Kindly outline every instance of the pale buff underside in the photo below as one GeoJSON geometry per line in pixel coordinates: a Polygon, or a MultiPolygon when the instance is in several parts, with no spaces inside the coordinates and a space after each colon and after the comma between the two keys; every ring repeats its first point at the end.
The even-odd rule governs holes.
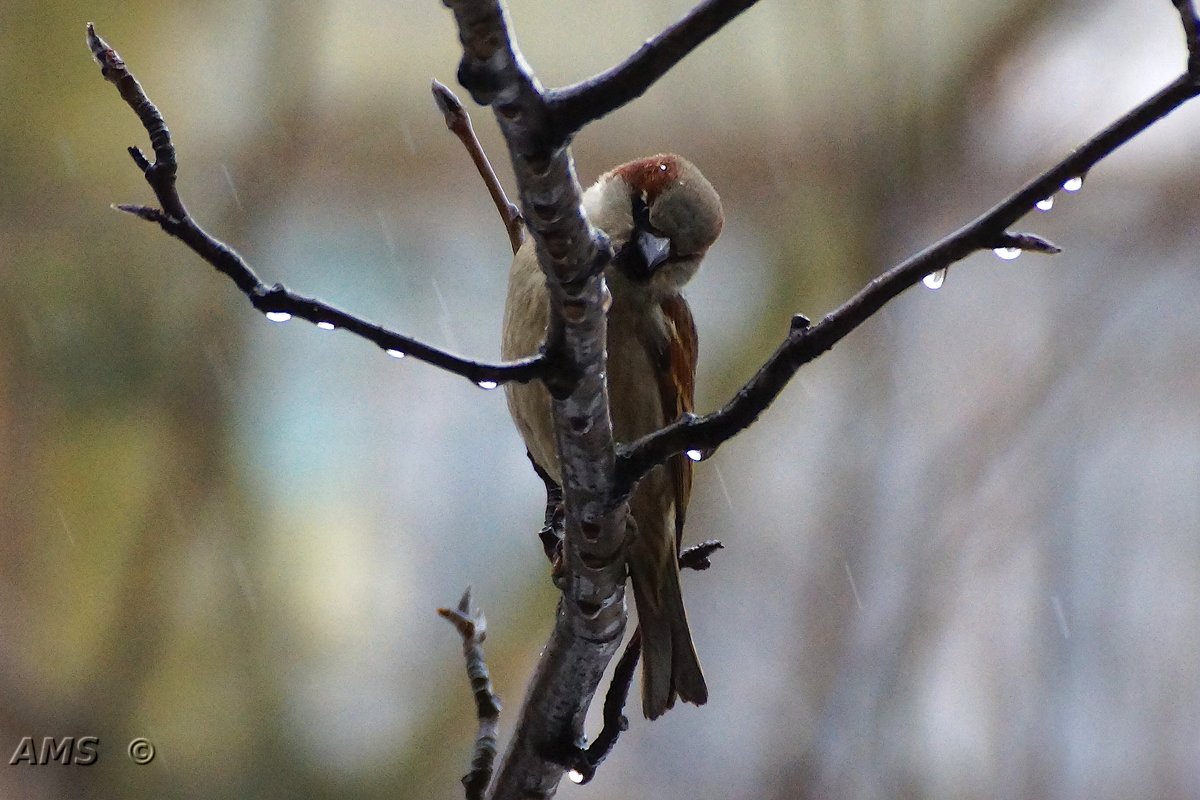
{"type": "MultiPolygon", "coordinates": [[[[657,307],[637,308],[637,293],[631,292],[623,277],[610,268],[607,276],[614,299],[608,315],[608,385],[615,440],[623,444],[658,429],[665,424],[655,367],[636,333],[641,326],[657,326],[657,338],[665,336],[665,321],[657,307]]],[[[544,276],[537,264],[532,238],[523,246],[512,264],[506,305],[502,357],[512,359],[536,353],[544,339],[548,316],[548,296],[544,276]],[[521,325],[512,324],[514,319],[523,320],[521,325]]],[[[541,383],[505,385],[510,412],[532,458],[561,485],[561,475],[555,442],[549,394],[541,383]]],[[[656,529],[639,531],[641,541],[670,542],[670,547],[638,548],[651,551],[655,561],[675,558],[674,493],[665,470],[659,466],[642,480],[631,501],[631,514],[640,527],[650,526],[656,529]]]]}

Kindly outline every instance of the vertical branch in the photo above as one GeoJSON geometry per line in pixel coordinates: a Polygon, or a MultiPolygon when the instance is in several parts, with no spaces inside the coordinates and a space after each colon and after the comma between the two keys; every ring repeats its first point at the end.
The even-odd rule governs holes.
{"type": "Polygon", "coordinates": [[[470,771],[462,779],[468,800],[482,800],[492,777],[494,763],[498,748],[498,721],[501,708],[500,698],[495,694],[481,645],[486,636],[486,620],[482,611],[471,607],[471,590],[469,586],[464,592],[456,609],[440,608],[437,613],[453,624],[463,640],[463,650],[466,666],[476,705],[478,728],[470,771]]]}
{"type": "Polygon", "coordinates": [[[601,273],[610,255],[607,240],[587,222],[581,207],[581,192],[569,150],[552,143],[546,99],[513,43],[505,11],[498,0],[444,0],[454,14],[464,51],[457,77],[476,101],[492,107],[509,149],[525,219],[547,281],[551,304],[546,356],[559,369],[544,381],[551,393],[563,483],[564,508],[563,591],[553,632],[528,689],[515,731],[493,789],[493,798],[545,797],[553,794],[564,773],[564,759],[555,757],[582,740],[584,717],[606,666],[619,647],[626,622],[624,603],[624,561],[625,507],[608,504],[615,467],[615,452],[604,373],[606,330],[601,273]]]}

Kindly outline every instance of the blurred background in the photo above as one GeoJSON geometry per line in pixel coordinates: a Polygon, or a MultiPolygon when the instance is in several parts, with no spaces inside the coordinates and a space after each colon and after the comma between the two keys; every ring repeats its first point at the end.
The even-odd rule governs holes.
{"type": "MultiPolygon", "coordinates": [[[[83,26],[92,19],[145,85],[176,135],[183,198],[199,221],[242,253],[262,276],[463,353],[495,358],[509,251],[485,191],[428,97],[432,76],[452,84],[459,53],[451,16],[438,2],[7,2],[0,16],[0,640],[0,798],[459,798],[475,727],[457,635],[433,613],[471,583],[490,620],[488,655],[511,729],[527,678],[551,627],[555,597],[536,535],[543,497],[499,393],[302,322],[267,323],[227,280],[153,226],[109,210],[109,203],[154,200],[123,149],[146,135],[88,57],[83,26]],[[90,767],[8,765],[24,737],[99,736],[99,761],[90,767]],[[155,743],[157,758],[138,768],[124,750],[139,735],[155,743]]],[[[1199,105],[1182,109],[1101,164],[1082,186],[1021,223],[1066,248],[1059,257],[976,255],[952,269],[942,289],[914,288],[800,375],[762,421],[699,467],[688,536],[726,542],[713,570],[686,578],[685,595],[713,700],[647,724],[638,717],[592,786],[562,786],[567,798],[1200,798],[1200,313],[1199,105]]],[[[728,227],[689,291],[702,336],[699,408],[718,406],[780,341],[794,312],[820,317],[889,265],[960,226],[1175,77],[1186,59],[1176,13],[1163,0],[761,2],[630,107],[586,129],[573,147],[583,182],[626,159],[671,149],[696,161],[724,196],[728,227]]],[[[520,45],[546,85],[564,85],[616,62],[689,8],[689,0],[510,0],[520,45]]],[[[474,109],[475,127],[511,189],[511,171],[489,112],[474,109]]]]}

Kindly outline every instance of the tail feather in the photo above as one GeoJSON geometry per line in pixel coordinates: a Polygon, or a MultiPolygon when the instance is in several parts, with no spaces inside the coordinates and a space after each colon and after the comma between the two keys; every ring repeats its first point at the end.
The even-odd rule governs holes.
{"type": "Polygon", "coordinates": [[[682,599],[677,565],[672,560],[659,569],[644,559],[630,558],[630,567],[642,643],[643,712],[648,719],[656,718],[674,706],[676,698],[699,706],[708,700],[707,686],[694,648],[682,599]]]}

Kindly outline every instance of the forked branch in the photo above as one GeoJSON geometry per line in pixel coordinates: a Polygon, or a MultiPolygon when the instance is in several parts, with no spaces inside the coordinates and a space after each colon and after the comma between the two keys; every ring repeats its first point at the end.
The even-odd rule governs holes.
{"type": "Polygon", "coordinates": [[[704,0],[684,17],[644,44],[624,62],[602,73],[568,87],[547,92],[554,137],[563,143],[589,123],[627,104],[641,95],[692,51],[723,28],[734,18],[755,4],[759,0],[704,0]]]}
{"type": "Polygon", "coordinates": [[[170,132],[162,115],[117,53],[97,35],[90,22],[87,27],[88,46],[101,68],[102,76],[116,86],[122,98],[135,112],[149,134],[155,157],[153,163],[135,146],[128,151],[157,198],[161,208],[129,204],[114,206],[141,219],[157,223],[165,232],[181,241],[218,271],[230,278],[256,309],[274,321],[284,321],[295,317],[307,320],[326,330],[343,329],[372,342],[394,358],[409,356],[466,378],[486,389],[511,381],[524,382],[543,378],[551,372],[550,360],[541,354],[507,363],[490,363],[468,359],[382,327],[320,301],[291,292],[282,285],[266,286],[236,251],[204,230],[188,213],[176,187],[176,155],[170,132]]]}
{"type": "MultiPolygon", "coordinates": [[[[1012,232],[1008,228],[1069,180],[1084,175],[1107,155],[1200,92],[1200,28],[1192,0],[1174,0],[1188,44],[1188,71],[1166,88],[990,210],[946,238],[888,270],[815,325],[798,315],[777,350],[723,408],[704,417],[686,417],[618,450],[614,445],[605,378],[605,295],[601,275],[611,255],[607,239],[587,221],[567,142],[584,126],[634,99],[756,0],[703,0],[693,11],[611,70],[561,90],[545,92],[515,46],[502,0],[442,0],[453,11],[463,51],[458,78],[478,103],[492,106],[512,158],[521,208],[548,282],[550,318],[545,354],[506,364],[476,363],[377,327],[316,300],[263,284],[239,255],[192,221],[175,187],[175,151],[161,115],[114,51],[88,28],[88,43],[106,78],[115,84],[151,136],[153,163],[135,147],[129,151],[159,200],[160,208],[122,205],[121,209],[158,224],[231,279],[259,310],[279,320],[295,315],[325,327],[344,328],[398,354],[408,354],[490,387],[506,381],[543,380],[551,390],[564,493],[563,592],[553,633],[538,664],[507,754],[489,793],[493,799],[552,796],[567,764],[561,753],[581,750],[583,720],[608,662],[618,650],[625,625],[624,502],[641,476],[673,455],[688,450],[711,451],[756,420],[803,365],[828,350],[908,287],[977,251],[1000,248],[1056,253],[1057,247],[1033,234],[1012,232]]],[[[473,797],[485,795],[494,754],[494,718],[480,705],[480,752],[486,755],[468,777],[473,797]]],[[[516,249],[515,214],[494,180],[488,185],[516,249]]],[[[615,739],[622,719],[616,693],[606,728],[615,739]]],[[[447,612],[457,624],[471,621],[468,597],[457,615],[447,612]]],[[[464,129],[450,108],[448,124],[464,129]]],[[[632,675],[632,663],[625,663],[620,680],[632,675]]]]}
{"type": "MultiPolygon", "coordinates": [[[[878,276],[860,291],[813,326],[802,316],[795,317],[785,338],[770,357],[721,409],[707,415],[685,417],[620,449],[614,503],[622,502],[644,474],[676,453],[694,450],[709,453],[753,423],[780,393],[800,367],[825,353],[907,288],[919,282],[924,276],[943,270],[975,252],[999,248],[1013,248],[1044,253],[1058,252],[1058,247],[1032,234],[1011,233],[1006,229],[1032,210],[1036,203],[1056,193],[1068,179],[1082,177],[1108,155],[1200,92],[1200,65],[1190,57],[1189,71],[988,211],[945,238],[878,276]]],[[[1194,22],[1187,30],[1190,53],[1198,52],[1194,15],[1185,13],[1183,18],[1194,22]]]]}
{"type": "Polygon", "coordinates": [[[1188,72],[1192,75],[1194,79],[1200,80],[1200,19],[1198,19],[1194,0],[1171,0],[1179,13],[1189,52],[1188,72]]]}
{"type": "Polygon", "coordinates": [[[486,636],[486,620],[481,610],[472,607],[470,586],[465,590],[456,609],[440,608],[438,614],[453,624],[462,639],[467,672],[475,701],[478,726],[470,771],[462,779],[466,792],[466,800],[482,800],[491,781],[494,763],[498,750],[498,721],[501,710],[500,700],[494,690],[481,646],[486,636]]]}

